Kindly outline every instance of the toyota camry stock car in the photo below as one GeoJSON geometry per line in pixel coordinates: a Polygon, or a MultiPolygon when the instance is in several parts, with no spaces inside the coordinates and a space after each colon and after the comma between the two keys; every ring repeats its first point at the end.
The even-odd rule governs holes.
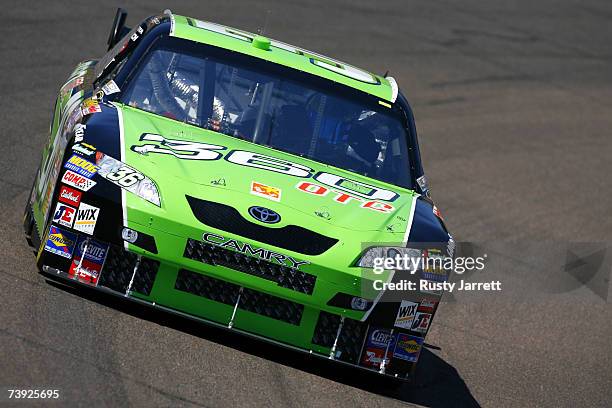
{"type": "MultiPolygon", "coordinates": [[[[106,56],[78,64],[57,96],[50,134],[25,212],[24,229],[42,274],[51,279],[96,290],[352,366],[398,379],[410,379],[442,293],[413,290],[390,302],[376,278],[389,284],[395,271],[370,274],[377,255],[391,251],[412,256],[451,255],[454,244],[435,205],[431,201],[421,163],[412,112],[392,76],[381,76],[291,45],[229,27],[165,12],[147,19],[132,29],[125,27],[126,13],[119,9],[113,23],[106,56]],[[423,243],[438,243],[438,248],[424,248],[423,243]]],[[[447,278],[423,268],[419,273],[433,281],[447,278]]]]}

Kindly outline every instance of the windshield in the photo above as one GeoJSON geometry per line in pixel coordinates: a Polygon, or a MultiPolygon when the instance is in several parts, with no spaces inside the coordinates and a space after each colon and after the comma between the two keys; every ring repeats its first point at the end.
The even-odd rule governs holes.
{"type": "Polygon", "coordinates": [[[382,105],[376,98],[345,86],[273,63],[215,47],[164,36],[155,43],[132,76],[122,98],[122,102],[136,108],[294,154],[403,187],[411,188],[409,169],[406,132],[398,109],[382,105]]]}

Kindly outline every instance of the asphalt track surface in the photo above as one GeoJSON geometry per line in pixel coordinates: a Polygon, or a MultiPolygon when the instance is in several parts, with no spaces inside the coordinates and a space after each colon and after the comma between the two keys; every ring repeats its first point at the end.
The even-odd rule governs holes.
{"type": "MultiPolygon", "coordinates": [[[[3,0],[0,10],[0,135],[0,365],[1,405],[7,404],[6,388],[59,388],[61,406],[315,406],[388,407],[412,404],[427,406],[608,406],[612,391],[612,308],[608,299],[609,273],[603,276],[604,291],[592,297],[585,288],[515,300],[511,297],[485,302],[448,302],[441,306],[427,341],[436,347],[423,352],[415,385],[387,390],[379,382],[291,352],[159,313],[48,284],[36,271],[34,259],[22,236],[21,216],[48,131],[51,109],[58,89],[78,60],[102,56],[115,5],[100,1],[32,2],[3,0]]],[[[581,241],[609,244],[612,240],[612,134],[612,3],[605,0],[543,1],[382,1],[314,1],[250,2],[127,2],[130,24],[170,6],[175,12],[254,31],[265,25],[265,34],[382,73],[389,69],[411,101],[417,121],[423,159],[435,200],[458,239],[494,246],[509,256],[515,242],[529,248],[531,243],[581,241]]],[[[39,404],[21,401],[14,406],[39,404]]]]}

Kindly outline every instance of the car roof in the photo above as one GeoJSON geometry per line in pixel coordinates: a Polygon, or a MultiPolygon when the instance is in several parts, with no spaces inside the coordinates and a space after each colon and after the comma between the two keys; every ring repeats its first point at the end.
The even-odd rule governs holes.
{"type": "Polygon", "coordinates": [[[386,102],[395,102],[398,92],[397,85],[392,77],[383,77],[353,66],[313,52],[278,41],[269,39],[243,30],[236,29],[218,24],[177,15],[172,15],[170,35],[176,37],[223,48],[292,68],[334,81],[372,95],[386,102]]]}

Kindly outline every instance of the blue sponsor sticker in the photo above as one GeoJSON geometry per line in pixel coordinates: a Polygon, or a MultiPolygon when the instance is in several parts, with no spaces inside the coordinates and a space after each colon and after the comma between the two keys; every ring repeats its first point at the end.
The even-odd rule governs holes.
{"type": "Polygon", "coordinates": [[[96,240],[90,238],[88,242],[86,236],[79,236],[75,251],[75,259],[81,259],[84,250],[86,242],[87,242],[87,250],[85,255],[85,259],[93,263],[97,264],[101,267],[105,260],[109,247],[109,245],[96,240]]]}
{"type": "Polygon", "coordinates": [[[72,256],[77,239],[77,235],[55,226],[51,226],[47,238],[44,248],[44,250],[65,258],[70,259],[72,256]]]}
{"type": "Polygon", "coordinates": [[[420,337],[399,333],[393,354],[393,357],[396,358],[411,362],[416,362],[420,353],[424,339],[420,337]]]}
{"type": "Polygon", "coordinates": [[[422,278],[425,279],[432,281],[439,282],[444,282],[448,281],[448,276],[445,271],[441,270],[434,270],[430,271],[423,271],[422,274],[422,278]]]}
{"type": "Polygon", "coordinates": [[[392,335],[390,330],[385,329],[381,329],[373,327],[370,330],[368,337],[368,341],[367,346],[373,348],[386,349],[388,344],[390,351],[393,350],[396,340],[396,335],[392,335]]]}
{"type": "Polygon", "coordinates": [[[93,163],[74,153],[68,160],[64,166],[65,168],[70,170],[82,176],[89,178],[93,177],[97,173],[98,167],[93,163]]]}
{"type": "Polygon", "coordinates": [[[445,258],[440,250],[436,249],[429,249],[425,251],[425,263],[423,266],[422,274],[422,278],[425,279],[437,282],[445,282],[449,279],[445,268],[445,258]]]}

